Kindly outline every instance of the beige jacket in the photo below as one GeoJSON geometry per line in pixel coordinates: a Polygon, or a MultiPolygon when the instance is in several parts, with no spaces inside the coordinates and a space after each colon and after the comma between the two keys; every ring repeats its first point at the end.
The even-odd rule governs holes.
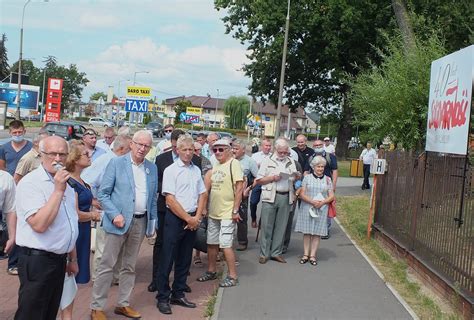
{"type": "MultiPolygon", "coordinates": [[[[265,158],[262,162],[258,173],[257,180],[267,176],[273,175],[277,175],[280,173],[275,154],[270,157],[265,158]]],[[[291,175],[288,180],[289,186],[289,204],[292,204],[295,199],[294,178],[294,174],[298,172],[295,163],[293,159],[287,156],[286,172],[291,175]]],[[[272,203],[275,201],[276,193],[276,182],[272,182],[261,186],[262,190],[261,197],[262,202],[267,202],[272,203]]]]}

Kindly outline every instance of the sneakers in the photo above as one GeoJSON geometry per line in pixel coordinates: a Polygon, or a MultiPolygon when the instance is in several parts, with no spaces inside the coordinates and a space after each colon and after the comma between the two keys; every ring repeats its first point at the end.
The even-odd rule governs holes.
{"type": "Polygon", "coordinates": [[[7,269],[7,273],[10,275],[18,275],[18,268],[16,267],[12,267],[7,269]]]}

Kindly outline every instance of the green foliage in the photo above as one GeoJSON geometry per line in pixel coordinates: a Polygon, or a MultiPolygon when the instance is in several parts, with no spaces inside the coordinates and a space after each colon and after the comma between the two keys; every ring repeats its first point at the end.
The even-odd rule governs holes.
{"type": "Polygon", "coordinates": [[[95,92],[97,93],[93,93],[90,97],[91,102],[92,101],[96,101],[100,99],[102,97],[105,101],[107,98],[107,94],[103,92],[95,92]]]}
{"type": "Polygon", "coordinates": [[[176,114],[175,119],[175,123],[181,123],[181,121],[179,117],[181,113],[185,113],[187,108],[190,107],[192,107],[192,103],[188,100],[181,100],[177,102],[175,108],[174,106],[174,110],[176,114]]]}
{"type": "Polygon", "coordinates": [[[362,73],[354,80],[352,94],[350,100],[354,107],[359,124],[365,128],[367,133],[366,138],[376,141],[381,141],[387,136],[395,143],[401,143],[405,149],[420,149],[425,139],[431,62],[445,54],[445,48],[435,35],[425,41],[418,41],[415,49],[407,54],[400,37],[389,39],[389,43],[384,52],[380,51],[382,62],[380,66],[374,66],[370,69],[362,73]]]}
{"type": "Polygon", "coordinates": [[[9,74],[9,68],[7,51],[6,44],[7,39],[6,34],[2,34],[2,36],[0,42],[0,81],[7,77],[9,74]]]}
{"type": "Polygon", "coordinates": [[[249,101],[247,97],[243,96],[235,97],[237,96],[232,96],[225,100],[224,111],[225,115],[229,117],[227,120],[228,127],[232,129],[244,129],[246,124],[247,116],[249,112],[249,101]]]}

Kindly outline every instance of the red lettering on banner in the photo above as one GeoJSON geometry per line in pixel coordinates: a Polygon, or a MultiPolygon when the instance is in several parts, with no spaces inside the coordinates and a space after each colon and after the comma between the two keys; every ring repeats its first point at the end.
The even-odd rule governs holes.
{"type": "Polygon", "coordinates": [[[444,129],[449,130],[452,128],[465,125],[468,118],[466,114],[469,102],[467,96],[468,90],[466,89],[461,92],[461,100],[458,101],[458,85],[456,80],[455,85],[446,89],[445,97],[441,99],[434,99],[431,104],[431,115],[428,124],[428,129],[444,129]]]}

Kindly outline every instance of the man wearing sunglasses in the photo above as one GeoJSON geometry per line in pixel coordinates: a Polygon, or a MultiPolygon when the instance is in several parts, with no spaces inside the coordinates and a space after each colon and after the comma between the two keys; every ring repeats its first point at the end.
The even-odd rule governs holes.
{"type": "Polygon", "coordinates": [[[82,140],[84,143],[88,151],[91,158],[91,161],[94,162],[97,158],[106,153],[107,152],[103,149],[96,146],[97,142],[97,133],[92,129],[86,129],[83,135],[82,140]]]}
{"type": "Polygon", "coordinates": [[[103,137],[103,139],[97,140],[96,146],[104,150],[109,153],[112,153],[112,149],[113,143],[116,137],[115,129],[111,127],[107,127],[104,132],[103,137]]]}
{"type": "Polygon", "coordinates": [[[240,221],[239,209],[242,197],[243,187],[243,174],[238,160],[233,159],[230,143],[224,139],[219,139],[213,145],[213,152],[218,162],[205,176],[205,184],[210,196],[208,211],[208,228],[207,233],[208,255],[208,270],[200,277],[197,280],[201,282],[212,280],[217,278],[216,265],[218,250],[222,248],[228,269],[228,274],[220,284],[221,287],[228,287],[235,286],[238,282],[237,272],[235,264],[235,254],[232,247],[233,243],[233,235],[236,223],[240,221]]]}
{"type": "Polygon", "coordinates": [[[159,155],[163,153],[164,151],[164,147],[165,143],[170,141],[171,139],[172,132],[173,132],[175,128],[174,127],[172,124],[168,124],[166,125],[165,125],[163,130],[165,139],[159,142],[156,148],[156,155],[159,155]]]}

